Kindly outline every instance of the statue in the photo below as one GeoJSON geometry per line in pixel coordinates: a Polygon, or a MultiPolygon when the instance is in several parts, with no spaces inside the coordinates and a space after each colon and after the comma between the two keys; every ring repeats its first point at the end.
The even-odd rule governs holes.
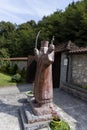
{"type": "Polygon", "coordinates": [[[38,104],[42,105],[47,103],[51,103],[53,98],[53,91],[52,76],[52,64],[54,61],[54,50],[55,48],[53,44],[54,36],[53,38],[50,45],[48,47],[48,43],[50,42],[43,40],[45,41],[41,41],[41,45],[40,50],[37,49],[37,45],[36,44],[35,51],[35,58],[37,63],[37,67],[36,72],[34,86],[34,94],[35,100],[38,104]]]}

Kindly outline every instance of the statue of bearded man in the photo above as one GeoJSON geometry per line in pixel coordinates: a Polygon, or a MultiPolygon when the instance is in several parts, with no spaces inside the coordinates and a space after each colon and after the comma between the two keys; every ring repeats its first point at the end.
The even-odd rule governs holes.
{"type": "Polygon", "coordinates": [[[48,48],[48,43],[50,42],[46,41],[41,41],[41,47],[39,51],[36,47],[35,50],[35,56],[37,63],[36,73],[35,77],[34,88],[34,92],[35,100],[38,104],[43,105],[41,104],[51,103],[53,98],[53,91],[52,76],[52,64],[54,61],[54,50],[55,48],[52,42],[48,48]]]}

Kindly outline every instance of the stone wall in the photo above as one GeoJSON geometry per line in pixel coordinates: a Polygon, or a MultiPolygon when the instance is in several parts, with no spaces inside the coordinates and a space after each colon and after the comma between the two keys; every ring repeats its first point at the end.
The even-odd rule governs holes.
{"type": "Polygon", "coordinates": [[[14,61],[10,61],[10,65],[13,66],[15,65],[13,64],[17,64],[18,67],[20,71],[21,70],[22,70],[24,67],[26,71],[27,69],[27,60],[23,61],[21,60],[17,61],[19,60],[16,61],[15,59],[14,61]]]}
{"type": "Polygon", "coordinates": [[[6,58],[0,59],[0,60],[4,60],[4,63],[6,61],[10,61],[10,63],[11,67],[13,67],[16,63],[20,71],[21,70],[24,68],[27,69],[28,65],[29,58],[27,57],[18,57],[16,58],[6,58]]]}
{"type": "Polygon", "coordinates": [[[24,67],[27,71],[27,69],[30,65],[32,62],[33,60],[34,62],[34,56],[27,56],[29,57],[24,57],[14,58],[10,58],[10,65],[13,66],[15,65],[13,64],[17,64],[18,67],[21,71],[24,67]]]}
{"type": "Polygon", "coordinates": [[[83,85],[87,85],[87,54],[73,54],[72,57],[72,71],[71,69],[72,75],[72,82],[74,82],[76,84],[83,85]]]}

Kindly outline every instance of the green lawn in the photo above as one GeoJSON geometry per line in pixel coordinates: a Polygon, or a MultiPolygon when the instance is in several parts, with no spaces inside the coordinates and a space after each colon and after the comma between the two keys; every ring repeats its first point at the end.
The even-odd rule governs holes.
{"type": "Polygon", "coordinates": [[[15,82],[11,82],[11,76],[1,73],[0,74],[0,87],[5,86],[9,86],[16,85],[16,83],[15,82]]]}

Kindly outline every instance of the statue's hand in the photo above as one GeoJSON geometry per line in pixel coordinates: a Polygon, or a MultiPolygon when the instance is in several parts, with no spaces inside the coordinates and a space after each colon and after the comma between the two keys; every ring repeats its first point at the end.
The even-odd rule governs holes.
{"type": "Polygon", "coordinates": [[[52,44],[50,44],[48,51],[48,53],[50,53],[55,50],[55,46],[52,44]]]}
{"type": "Polygon", "coordinates": [[[38,56],[39,52],[37,48],[36,48],[34,48],[35,55],[36,53],[38,56]]]}
{"type": "Polygon", "coordinates": [[[54,62],[54,54],[55,46],[52,44],[50,44],[48,51],[48,58],[51,63],[54,62]]]}
{"type": "Polygon", "coordinates": [[[53,50],[55,49],[55,46],[52,44],[50,44],[50,49],[53,50]]]}

